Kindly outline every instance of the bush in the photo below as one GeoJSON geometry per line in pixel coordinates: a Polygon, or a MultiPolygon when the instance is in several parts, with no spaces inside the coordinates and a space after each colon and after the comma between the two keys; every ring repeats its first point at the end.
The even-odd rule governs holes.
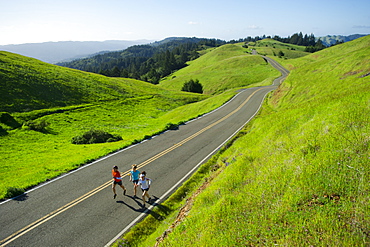
{"type": "Polygon", "coordinates": [[[118,135],[113,135],[102,130],[97,130],[91,129],[93,130],[88,131],[81,135],[73,137],[71,141],[74,144],[87,144],[100,143],[113,142],[122,140],[122,137],[118,135]]]}
{"type": "Polygon", "coordinates": [[[17,128],[21,126],[22,125],[18,123],[9,113],[5,112],[0,112],[0,123],[2,123],[8,126],[13,128],[17,128]]]}
{"type": "Polygon", "coordinates": [[[285,54],[280,50],[278,54],[279,57],[283,57],[285,54]]]}
{"type": "Polygon", "coordinates": [[[187,82],[185,82],[181,90],[184,91],[189,92],[198,93],[202,94],[203,92],[203,86],[200,84],[198,79],[195,80],[191,79],[187,82]]]}
{"type": "Polygon", "coordinates": [[[1,126],[0,127],[0,136],[3,136],[8,134],[6,130],[1,126]]]}
{"type": "Polygon", "coordinates": [[[23,124],[23,129],[25,129],[37,131],[42,132],[46,132],[46,127],[49,126],[49,122],[48,124],[45,120],[41,120],[39,121],[28,121],[23,124]]]}
{"type": "Polygon", "coordinates": [[[179,128],[177,124],[169,123],[167,123],[165,129],[166,130],[177,130],[179,128]]]}
{"type": "Polygon", "coordinates": [[[5,197],[6,198],[12,198],[22,194],[26,191],[25,190],[20,188],[8,187],[7,190],[5,197]]]}

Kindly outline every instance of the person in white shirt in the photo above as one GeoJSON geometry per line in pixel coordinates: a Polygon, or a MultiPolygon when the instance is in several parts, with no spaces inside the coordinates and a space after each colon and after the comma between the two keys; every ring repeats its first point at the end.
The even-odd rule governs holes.
{"type": "Polygon", "coordinates": [[[146,177],[146,173],[144,170],[140,175],[140,180],[139,178],[138,185],[142,186],[141,187],[142,192],[143,207],[145,207],[145,197],[148,197],[148,203],[149,203],[151,199],[148,192],[152,181],[151,179],[146,177]]]}

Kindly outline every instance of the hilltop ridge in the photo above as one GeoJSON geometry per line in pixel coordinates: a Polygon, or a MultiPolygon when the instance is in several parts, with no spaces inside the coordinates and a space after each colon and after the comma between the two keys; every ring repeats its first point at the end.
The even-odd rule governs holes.
{"type": "Polygon", "coordinates": [[[0,78],[1,82],[0,89],[2,96],[0,99],[0,111],[28,111],[38,109],[89,103],[101,101],[107,101],[117,99],[121,99],[150,94],[154,94],[161,91],[165,91],[165,89],[156,87],[152,84],[132,79],[118,78],[110,78],[105,76],[62,67],[45,63],[36,59],[26,57],[16,54],[0,51],[0,78]]]}

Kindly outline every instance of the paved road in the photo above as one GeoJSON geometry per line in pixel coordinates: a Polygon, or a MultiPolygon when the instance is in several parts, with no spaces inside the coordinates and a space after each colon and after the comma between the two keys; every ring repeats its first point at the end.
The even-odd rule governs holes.
{"type": "MultiPolygon", "coordinates": [[[[213,112],[179,127],[179,129],[165,132],[149,140],[120,151],[42,185],[28,192],[23,196],[1,203],[0,208],[0,246],[104,246],[143,217],[151,212],[151,208],[162,201],[181,184],[197,167],[203,163],[213,154],[230,138],[234,135],[257,113],[264,98],[267,93],[277,88],[286,75],[287,71],[282,70],[282,77],[277,78],[272,86],[252,88],[244,90],[222,107],[213,112]],[[124,176],[124,185],[129,188],[127,195],[118,194],[117,198],[113,199],[111,188],[111,169],[113,165],[118,165],[121,172],[127,172],[134,163],[138,164],[140,172],[145,170],[153,182],[150,192],[156,200],[151,206],[143,210],[140,200],[132,197],[132,188],[127,176],[124,176]]],[[[272,59],[264,58],[273,63],[272,59]]]]}

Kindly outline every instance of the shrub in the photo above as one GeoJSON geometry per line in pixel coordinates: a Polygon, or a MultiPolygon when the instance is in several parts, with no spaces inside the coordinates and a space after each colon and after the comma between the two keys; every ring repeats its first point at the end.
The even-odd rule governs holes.
{"type": "Polygon", "coordinates": [[[278,52],[278,56],[281,57],[285,55],[281,50],[278,52]]]}
{"type": "Polygon", "coordinates": [[[45,120],[40,120],[38,121],[28,121],[23,124],[23,129],[25,129],[37,131],[42,132],[46,132],[46,127],[49,126],[49,122],[48,124],[45,120]]]}
{"type": "Polygon", "coordinates": [[[189,92],[198,93],[202,94],[203,92],[203,86],[200,84],[198,79],[195,80],[191,79],[187,82],[185,82],[181,90],[184,91],[189,92]]]}
{"type": "Polygon", "coordinates": [[[122,140],[122,137],[118,135],[114,135],[109,133],[102,130],[97,130],[93,129],[89,131],[88,131],[81,135],[73,137],[71,141],[74,144],[89,144],[98,143],[113,142],[122,140]]]}
{"type": "Polygon", "coordinates": [[[8,134],[6,130],[1,126],[0,127],[0,136],[3,136],[8,134]]]}
{"type": "Polygon", "coordinates": [[[177,130],[179,128],[177,124],[169,123],[167,123],[165,129],[166,130],[177,130]]]}
{"type": "Polygon", "coordinates": [[[12,198],[22,194],[26,191],[25,190],[21,188],[8,187],[7,190],[5,197],[6,198],[12,198]]]}
{"type": "Polygon", "coordinates": [[[5,112],[0,112],[0,123],[2,123],[8,126],[13,128],[17,128],[21,126],[22,125],[18,123],[9,113],[5,112]]]}

